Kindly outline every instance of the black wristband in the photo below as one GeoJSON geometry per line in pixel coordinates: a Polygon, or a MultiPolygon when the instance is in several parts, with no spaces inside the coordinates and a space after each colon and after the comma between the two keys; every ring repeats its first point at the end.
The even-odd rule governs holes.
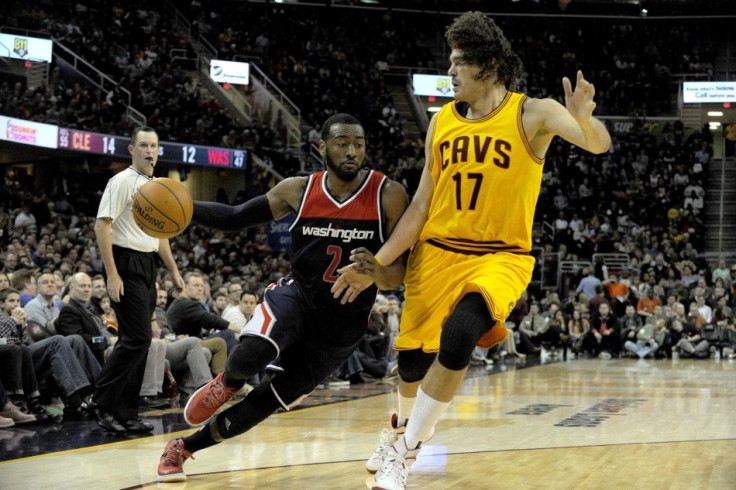
{"type": "Polygon", "coordinates": [[[254,226],[262,225],[273,220],[274,218],[266,195],[262,195],[236,206],[213,202],[194,201],[193,223],[224,231],[235,232],[254,226]]]}

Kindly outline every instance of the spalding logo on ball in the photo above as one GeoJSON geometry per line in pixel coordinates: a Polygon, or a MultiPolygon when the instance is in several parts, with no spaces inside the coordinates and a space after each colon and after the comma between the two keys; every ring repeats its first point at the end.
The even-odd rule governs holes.
{"type": "Polygon", "coordinates": [[[141,186],[133,197],[133,214],[136,224],[147,234],[155,238],[172,238],[182,233],[191,221],[193,210],[193,205],[191,197],[188,191],[180,182],[167,178],[157,178],[141,186]]]}

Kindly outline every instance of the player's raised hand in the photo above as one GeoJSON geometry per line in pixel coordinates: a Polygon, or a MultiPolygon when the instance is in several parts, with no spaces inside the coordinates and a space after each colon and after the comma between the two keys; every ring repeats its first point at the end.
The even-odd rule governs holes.
{"type": "Polygon", "coordinates": [[[571,115],[580,123],[589,123],[596,105],[594,101],[595,89],[593,85],[584,78],[582,71],[578,70],[577,74],[576,84],[574,91],[570,80],[565,76],[562,81],[565,94],[565,105],[571,115]]]}

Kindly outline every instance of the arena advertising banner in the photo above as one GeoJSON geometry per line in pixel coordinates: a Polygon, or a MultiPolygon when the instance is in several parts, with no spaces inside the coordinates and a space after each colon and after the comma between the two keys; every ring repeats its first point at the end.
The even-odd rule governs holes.
{"type": "Polygon", "coordinates": [[[673,117],[661,117],[644,119],[610,116],[600,116],[599,118],[606,124],[610,132],[620,136],[641,131],[658,137],[668,123],[671,127],[678,118],[673,117]]]}
{"type": "Polygon", "coordinates": [[[39,62],[51,62],[52,58],[53,40],[12,34],[0,33],[0,56],[17,59],[39,62]]]}
{"type": "MultiPolygon", "coordinates": [[[[98,133],[23,120],[0,115],[0,140],[39,147],[88,153],[130,159],[128,148],[130,137],[98,133]]],[[[208,167],[245,170],[250,156],[248,150],[206,146],[175,142],[159,141],[159,161],[208,167]]]]}
{"type": "Polygon", "coordinates": [[[268,226],[268,243],[274,252],[285,252],[290,253],[292,244],[291,235],[289,229],[295,218],[293,214],[285,217],[277,221],[271,222],[268,226]]]}
{"type": "Polygon", "coordinates": [[[419,74],[414,74],[412,78],[412,82],[415,95],[426,96],[445,97],[450,98],[454,97],[454,90],[452,85],[450,76],[446,76],[419,74]]]}
{"type": "Polygon", "coordinates": [[[2,116],[0,116],[0,139],[11,142],[29,145],[54,149],[58,148],[58,127],[54,125],[45,124],[2,116]]]}
{"type": "Polygon", "coordinates": [[[683,82],[683,103],[713,103],[736,102],[736,81],[717,81],[715,82],[683,82]]]}
{"type": "MultiPolygon", "coordinates": [[[[247,163],[248,154],[246,150],[242,150],[163,141],[159,141],[159,160],[169,162],[212,167],[244,169],[247,163]]],[[[128,159],[130,155],[128,148],[130,141],[128,137],[96,133],[81,130],[66,128],[59,128],[59,135],[58,148],[60,149],[110,155],[128,159]]]]}
{"type": "Polygon", "coordinates": [[[210,76],[212,80],[218,83],[229,83],[235,85],[249,85],[249,63],[219,60],[212,59],[210,62],[210,76]]]}

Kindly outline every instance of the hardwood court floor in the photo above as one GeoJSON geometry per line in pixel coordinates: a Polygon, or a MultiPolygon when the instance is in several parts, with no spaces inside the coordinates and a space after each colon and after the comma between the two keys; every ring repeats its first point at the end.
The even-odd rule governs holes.
{"type": "MultiPolygon", "coordinates": [[[[482,372],[467,380],[439,426],[439,432],[425,447],[410,474],[409,489],[524,489],[551,488],[736,489],[736,362],[724,360],[637,361],[626,359],[605,361],[596,359],[559,362],[487,375],[482,372]]],[[[0,488],[96,489],[147,488],[178,489],[263,488],[314,489],[365,488],[368,475],[362,466],[378,441],[378,433],[394,406],[394,393],[382,394],[274,415],[249,433],[198,453],[185,466],[190,481],[178,484],[156,484],[155,471],[163,446],[172,436],[188,434],[190,430],[0,462],[0,488]]]]}

